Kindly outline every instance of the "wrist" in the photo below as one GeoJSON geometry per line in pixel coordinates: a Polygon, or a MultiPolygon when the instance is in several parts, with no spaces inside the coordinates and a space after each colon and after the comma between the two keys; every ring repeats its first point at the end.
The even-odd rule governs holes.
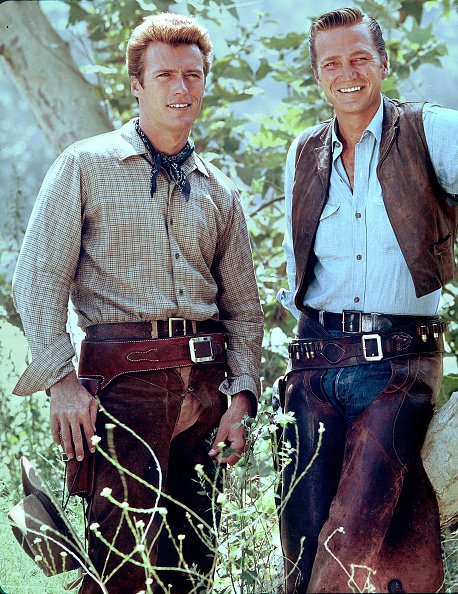
{"type": "Polygon", "coordinates": [[[234,405],[238,407],[244,408],[244,409],[248,414],[248,416],[252,417],[252,411],[255,410],[253,406],[253,402],[254,396],[250,392],[246,391],[242,391],[235,394],[231,397],[231,406],[234,405]]]}
{"type": "Polygon", "coordinates": [[[75,371],[72,371],[59,380],[47,389],[46,394],[51,397],[55,392],[61,389],[68,389],[68,387],[77,385],[78,383],[77,377],[75,371]]]}

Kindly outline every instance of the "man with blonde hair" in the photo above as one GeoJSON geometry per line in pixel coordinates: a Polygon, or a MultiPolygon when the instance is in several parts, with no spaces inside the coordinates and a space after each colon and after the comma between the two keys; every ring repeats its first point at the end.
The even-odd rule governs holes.
{"type": "MultiPolygon", "coordinates": [[[[84,460],[85,444],[94,452],[92,437],[97,433],[101,449],[96,454],[93,491],[88,493],[89,554],[109,594],[132,594],[145,591],[182,593],[210,591],[214,566],[214,544],[219,514],[212,497],[213,482],[218,484],[218,463],[235,464],[245,447],[244,417],[256,414],[263,319],[256,285],[246,225],[236,187],[214,166],[196,154],[188,133],[201,110],[206,77],[210,69],[212,45],[207,31],[192,18],[170,13],[147,17],[133,32],[127,48],[127,66],[140,114],[116,131],[81,141],[65,150],[48,172],[33,210],[15,273],[14,296],[34,358],[14,389],[20,396],[47,389],[50,393],[51,426],[55,443],[61,444],[68,459],[84,460]],[[65,328],[69,295],[86,336],[81,347],[78,380],[71,362],[75,352],[65,328]],[[220,451],[222,441],[230,447],[227,453],[220,451]],[[200,481],[195,467],[207,478],[200,481]],[[116,458],[120,470],[106,456],[116,458]]],[[[80,591],[85,594],[100,592],[99,586],[86,575],[80,591]]]]}

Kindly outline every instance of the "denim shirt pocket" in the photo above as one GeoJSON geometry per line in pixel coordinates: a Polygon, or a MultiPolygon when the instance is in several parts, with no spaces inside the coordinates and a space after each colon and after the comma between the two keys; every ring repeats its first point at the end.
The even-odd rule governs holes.
{"type": "Polygon", "coordinates": [[[343,241],[342,234],[342,230],[345,226],[339,211],[340,211],[341,204],[326,204],[320,216],[320,220],[316,236],[314,249],[315,253],[320,260],[335,260],[341,249],[343,241]]]}

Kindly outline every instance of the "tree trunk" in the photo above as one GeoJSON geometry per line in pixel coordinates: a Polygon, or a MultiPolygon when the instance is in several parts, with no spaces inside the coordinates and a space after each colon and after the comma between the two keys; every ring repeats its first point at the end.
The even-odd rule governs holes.
{"type": "Polygon", "coordinates": [[[27,101],[38,125],[58,154],[76,140],[111,130],[112,124],[101,106],[94,89],[84,78],[73,61],[68,45],[61,39],[41,10],[37,1],[9,1],[0,5],[0,22],[1,26],[0,53],[4,60],[18,89],[27,101]]]}
{"type": "Polygon", "coordinates": [[[422,457],[425,469],[434,488],[437,496],[441,518],[441,525],[442,529],[458,521],[458,469],[456,464],[458,448],[458,392],[454,392],[447,403],[438,411],[434,415],[429,427],[422,450],[422,457]]]}

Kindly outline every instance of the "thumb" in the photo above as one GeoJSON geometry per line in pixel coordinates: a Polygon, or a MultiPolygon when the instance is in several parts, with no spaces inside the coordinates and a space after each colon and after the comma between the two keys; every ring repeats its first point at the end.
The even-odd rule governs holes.
{"type": "Polygon", "coordinates": [[[220,426],[218,430],[210,450],[209,449],[209,454],[212,458],[216,456],[220,453],[221,449],[220,444],[224,444],[225,447],[225,440],[227,436],[220,426]]]}

